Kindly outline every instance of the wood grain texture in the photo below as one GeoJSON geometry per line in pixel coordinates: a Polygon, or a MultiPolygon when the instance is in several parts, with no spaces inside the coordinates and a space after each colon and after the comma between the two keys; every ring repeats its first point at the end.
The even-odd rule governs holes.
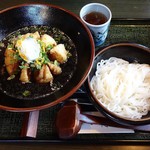
{"type": "Polygon", "coordinates": [[[17,144],[13,143],[9,144],[3,143],[5,144],[0,144],[0,150],[9,150],[7,149],[16,150],[92,150],[94,147],[94,150],[149,150],[149,146],[144,146],[138,145],[140,146],[134,145],[129,145],[123,146],[125,145],[118,146],[114,145],[116,146],[107,145],[109,146],[103,145],[72,145],[56,144],[49,144],[45,143],[41,144],[35,143],[37,144],[25,143],[19,143],[17,144]]]}

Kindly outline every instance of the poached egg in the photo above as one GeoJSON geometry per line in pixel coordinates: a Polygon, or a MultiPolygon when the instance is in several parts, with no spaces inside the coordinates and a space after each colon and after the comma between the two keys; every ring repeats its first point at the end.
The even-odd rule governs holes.
{"type": "Polygon", "coordinates": [[[22,40],[21,40],[19,48],[19,54],[22,59],[29,63],[30,62],[34,61],[35,60],[39,57],[40,53],[40,49],[41,49],[40,45],[37,41],[37,40],[31,37],[27,37],[29,38],[26,38],[22,40]]]}

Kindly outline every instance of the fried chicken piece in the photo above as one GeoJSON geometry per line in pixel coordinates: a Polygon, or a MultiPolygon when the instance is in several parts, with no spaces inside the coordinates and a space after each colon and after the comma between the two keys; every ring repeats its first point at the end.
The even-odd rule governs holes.
{"type": "Polygon", "coordinates": [[[40,35],[38,31],[34,32],[36,33],[31,33],[31,36],[37,40],[40,39],[40,35]]]}
{"type": "Polygon", "coordinates": [[[36,82],[41,83],[45,83],[52,82],[53,81],[53,77],[49,68],[47,65],[43,65],[41,69],[41,70],[36,71],[34,75],[36,82]]]}
{"type": "Polygon", "coordinates": [[[46,47],[50,45],[53,46],[57,45],[56,41],[50,36],[47,34],[45,34],[41,36],[41,41],[44,42],[46,47]]]}
{"type": "Polygon", "coordinates": [[[65,48],[64,44],[58,44],[58,45],[51,49],[49,53],[50,59],[51,60],[57,60],[60,64],[61,62],[61,64],[66,62],[67,60],[67,50],[65,48]]]}
{"type": "Polygon", "coordinates": [[[24,83],[29,83],[30,81],[30,77],[31,73],[28,67],[29,65],[26,63],[24,68],[21,70],[20,79],[19,80],[24,83]]]}
{"type": "Polygon", "coordinates": [[[62,72],[62,71],[61,67],[54,64],[50,62],[49,64],[48,62],[48,65],[52,73],[52,74],[57,75],[61,74],[62,72]]]}
{"type": "Polygon", "coordinates": [[[40,35],[38,31],[34,32],[36,33],[29,33],[22,35],[23,40],[24,39],[30,37],[32,37],[37,40],[40,39],[40,35]]]}
{"type": "Polygon", "coordinates": [[[10,49],[6,49],[4,56],[5,54],[5,61],[4,59],[5,63],[6,69],[9,75],[13,75],[18,68],[19,67],[19,63],[17,59],[14,57],[15,51],[9,48],[10,49]]]}

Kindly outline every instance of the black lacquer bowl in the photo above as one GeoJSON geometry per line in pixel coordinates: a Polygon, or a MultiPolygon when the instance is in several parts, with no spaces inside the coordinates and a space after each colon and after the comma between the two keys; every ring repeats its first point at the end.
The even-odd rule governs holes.
{"type": "Polygon", "coordinates": [[[134,125],[149,124],[150,122],[150,112],[146,115],[144,116],[140,119],[133,120],[131,119],[127,119],[119,116],[110,111],[99,102],[96,97],[93,93],[91,88],[90,86],[90,82],[92,78],[95,74],[96,68],[97,63],[103,59],[108,59],[111,57],[116,57],[121,58],[130,62],[134,62],[150,64],[150,49],[142,45],[134,43],[117,43],[119,44],[114,44],[106,47],[98,51],[95,57],[94,63],[90,73],[89,74],[88,78],[85,83],[85,85],[90,97],[92,102],[97,109],[104,115],[114,121],[121,124],[126,125],[134,125]]]}
{"type": "MultiPolygon", "coordinates": [[[[83,83],[87,77],[93,63],[95,53],[95,49],[93,41],[91,34],[88,29],[80,20],[77,16],[67,10],[64,9],[57,6],[42,4],[23,4],[21,5],[12,7],[1,11],[0,14],[0,41],[4,39],[7,35],[17,30],[25,27],[36,26],[44,26],[53,27],[58,29],[66,34],[74,43],[75,47],[72,51],[76,51],[77,57],[76,62],[73,57],[73,56],[69,58],[68,62],[65,65],[63,69],[62,78],[60,74],[59,78],[63,85],[56,90],[52,90],[49,85],[45,85],[32,83],[27,85],[22,85],[19,81],[13,80],[9,82],[5,79],[7,79],[1,72],[0,79],[0,90],[1,94],[0,103],[0,109],[8,110],[13,111],[27,111],[43,109],[57,104],[65,100],[73,94],[83,83]],[[24,91],[28,91],[28,88],[31,92],[31,94],[27,96],[20,94],[24,91]],[[73,70],[71,79],[69,77],[69,72],[67,71],[71,71],[73,70]],[[68,77],[65,75],[68,74],[68,77]]],[[[2,71],[4,61],[4,50],[0,50],[0,66],[2,71]]]]}

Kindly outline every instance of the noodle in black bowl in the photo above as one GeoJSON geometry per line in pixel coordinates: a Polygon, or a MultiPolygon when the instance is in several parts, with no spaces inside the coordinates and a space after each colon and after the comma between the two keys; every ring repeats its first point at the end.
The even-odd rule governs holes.
{"type": "Polygon", "coordinates": [[[98,51],[95,57],[94,63],[88,78],[85,83],[86,89],[89,94],[91,101],[94,105],[103,115],[116,122],[125,125],[144,125],[150,123],[150,58],[150,49],[142,45],[134,43],[117,43],[119,44],[114,44],[106,47],[98,51]]]}

